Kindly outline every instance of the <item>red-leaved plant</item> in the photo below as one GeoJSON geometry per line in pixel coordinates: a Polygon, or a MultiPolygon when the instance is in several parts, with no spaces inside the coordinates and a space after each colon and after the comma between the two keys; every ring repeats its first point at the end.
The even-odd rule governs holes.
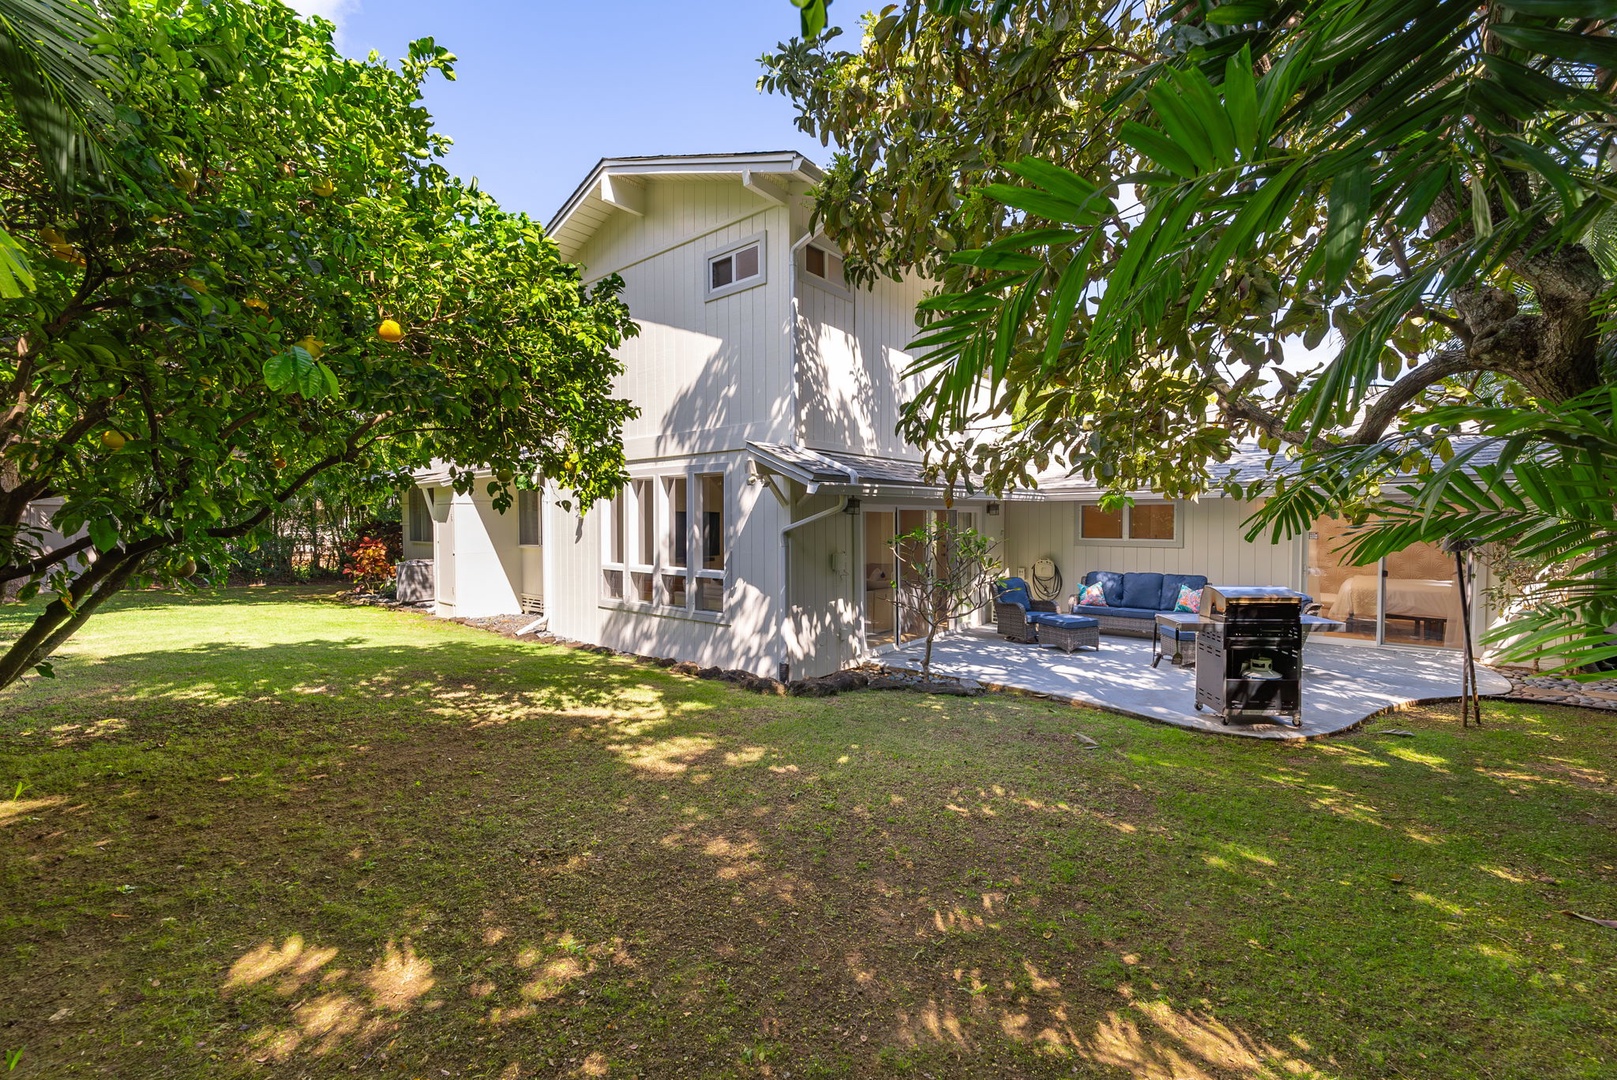
{"type": "Polygon", "coordinates": [[[342,572],[353,580],[356,592],[377,592],[393,582],[395,575],[395,563],[384,540],[362,535],[345,548],[345,565],[342,572]]]}

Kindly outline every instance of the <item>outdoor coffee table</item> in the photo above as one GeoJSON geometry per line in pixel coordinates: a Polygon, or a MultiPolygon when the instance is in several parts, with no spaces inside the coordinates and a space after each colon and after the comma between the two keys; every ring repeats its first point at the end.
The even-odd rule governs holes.
{"type": "MultiPolygon", "coordinates": [[[[1170,659],[1175,666],[1184,666],[1188,658],[1184,649],[1185,642],[1193,643],[1202,620],[1199,613],[1173,611],[1156,613],[1154,624],[1152,668],[1156,667],[1162,658],[1169,655],[1163,647],[1165,637],[1174,643],[1170,659]]],[[[1343,621],[1315,615],[1302,615],[1301,620],[1304,640],[1315,633],[1341,632],[1347,628],[1343,621]]]]}

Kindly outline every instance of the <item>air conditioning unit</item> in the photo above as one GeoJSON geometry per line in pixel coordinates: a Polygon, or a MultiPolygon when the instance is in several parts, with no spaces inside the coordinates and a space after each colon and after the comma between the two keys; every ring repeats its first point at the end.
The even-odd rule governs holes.
{"type": "Polygon", "coordinates": [[[432,560],[403,560],[397,564],[396,577],[396,600],[401,603],[429,603],[435,599],[434,564],[432,560]]]}

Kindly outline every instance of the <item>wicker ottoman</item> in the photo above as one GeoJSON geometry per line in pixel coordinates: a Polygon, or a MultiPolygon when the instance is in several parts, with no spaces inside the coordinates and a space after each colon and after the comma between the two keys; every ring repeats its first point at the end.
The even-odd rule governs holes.
{"type": "Polygon", "coordinates": [[[1070,653],[1079,648],[1091,648],[1098,651],[1100,644],[1099,620],[1086,616],[1044,613],[1031,614],[1029,620],[1036,630],[1038,644],[1056,647],[1070,653]]]}

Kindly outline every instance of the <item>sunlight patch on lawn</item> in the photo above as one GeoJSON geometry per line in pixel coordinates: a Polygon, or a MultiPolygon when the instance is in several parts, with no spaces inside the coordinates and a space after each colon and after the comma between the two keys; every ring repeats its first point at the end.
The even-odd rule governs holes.
{"type": "Polygon", "coordinates": [[[40,811],[61,805],[67,802],[67,798],[60,796],[54,796],[45,798],[18,800],[0,800],[0,826],[4,826],[40,811]]]}
{"type": "Polygon", "coordinates": [[[294,933],[279,945],[267,940],[237,959],[223,982],[222,993],[246,992],[275,978],[274,992],[283,997],[293,996],[319,976],[319,985],[327,989],[318,996],[291,1006],[291,1024],[262,1026],[247,1037],[248,1052],[257,1062],[285,1062],[300,1050],[318,1057],[330,1054],[349,1042],[367,1044],[398,1027],[398,1019],[419,1006],[432,1010],[442,1002],[421,1000],[436,984],[431,961],[417,955],[408,938],[400,944],[386,941],[381,956],[356,978],[363,989],[345,989],[351,974],[346,968],[320,972],[340,951],[334,947],[309,947],[302,936],[294,933]]]}

